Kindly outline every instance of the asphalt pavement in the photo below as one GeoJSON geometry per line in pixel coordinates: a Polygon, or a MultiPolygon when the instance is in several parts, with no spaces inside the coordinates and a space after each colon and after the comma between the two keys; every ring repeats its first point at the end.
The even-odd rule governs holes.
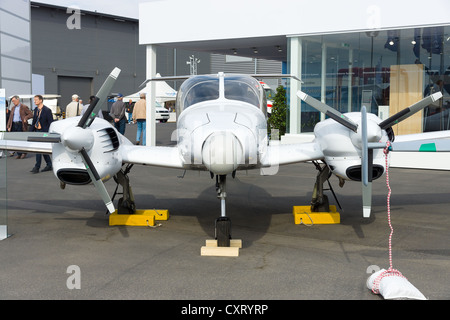
{"type": "MultiPolygon", "coordinates": [[[[30,174],[35,161],[33,153],[24,159],[2,158],[0,165],[6,163],[8,239],[0,241],[0,300],[31,299],[68,300],[77,299],[208,300],[383,300],[367,289],[366,282],[371,270],[389,267],[388,252],[389,230],[386,205],[387,188],[384,177],[374,182],[372,218],[362,218],[361,185],[350,181],[341,189],[335,176],[330,179],[342,207],[340,225],[295,225],[292,213],[292,206],[310,204],[316,173],[315,167],[310,163],[282,166],[276,176],[261,176],[258,170],[237,173],[235,179],[227,179],[227,211],[232,223],[232,237],[244,241],[238,257],[205,257],[200,255],[201,246],[214,237],[214,221],[220,214],[220,203],[216,196],[215,183],[207,172],[185,172],[178,170],[135,165],[129,175],[138,209],[169,209],[170,219],[157,228],[143,227],[109,226],[105,207],[93,186],[67,186],[63,191],[52,172],[30,174]]],[[[390,172],[392,224],[394,228],[393,241],[393,265],[430,300],[445,300],[450,298],[450,182],[450,172],[392,168],[390,172]]],[[[175,123],[157,124],[157,145],[171,145],[170,137],[175,127],[175,123]]],[[[126,136],[135,141],[136,125],[127,125],[126,136]]],[[[116,186],[112,180],[105,184],[111,196],[116,186]]],[[[331,194],[327,191],[331,204],[336,204],[331,194]]]]}

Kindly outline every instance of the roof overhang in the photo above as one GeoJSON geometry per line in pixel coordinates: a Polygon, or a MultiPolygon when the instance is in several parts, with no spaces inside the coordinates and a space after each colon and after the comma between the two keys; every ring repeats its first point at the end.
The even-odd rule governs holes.
{"type": "Polygon", "coordinates": [[[223,54],[235,54],[241,56],[255,57],[285,61],[287,52],[287,37],[296,36],[385,30],[449,24],[448,13],[450,9],[450,2],[446,0],[436,0],[432,6],[439,9],[433,10],[432,14],[423,14],[418,10],[423,4],[423,0],[412,0],[408,2],[385,0],[369,0],[323,1],[259,0],[258,2],[237,0],[220,1],[202,0],[189,1],[183,0],[154,0],[139,4],[139,13],[140,29],[139,40],[142,45],[151,44],[198,51],[204,51],[223,54]]]}

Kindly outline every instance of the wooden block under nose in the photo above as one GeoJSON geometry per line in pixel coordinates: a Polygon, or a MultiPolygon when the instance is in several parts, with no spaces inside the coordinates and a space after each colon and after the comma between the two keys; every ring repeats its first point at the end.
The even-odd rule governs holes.
{"type": "Polygon", "coordinates": [[[228,247],[218,247],[217,244],[217,240],[206,240],[206,245],[201,247],[201,256],[218,256],[231,257],[235,257],[239,256],[239,250],[242,246],[242,240],[238,239],[231,239],[230,242],[230,246],[228,247]]]}

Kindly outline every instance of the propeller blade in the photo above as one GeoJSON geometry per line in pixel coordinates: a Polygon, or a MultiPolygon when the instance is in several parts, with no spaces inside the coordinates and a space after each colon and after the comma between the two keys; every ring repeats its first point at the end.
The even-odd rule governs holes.
{"type": "Polygon", "coordinates": [[[41,132],[5,132],[2,136],[2,140],[18,141],[39,142],[59,143],[60,141],[60,135],[55,133],[41,132]]]}
{"type": "Polygon", "coordinates": [[[371,213],[372,195],[372,182],[370,182],[366,185],[362,184],[362,189],[363,209],[363,217],[365,218],[369,218],[371,213]]]}
{"type": "Polygon", "coordinates": [[[366,107],[362,105],[361,112],[361,133],[362,149],[361,147],[362,154],[361,165],[363,186],[367,186],[369,181],[368,180],[368,150],[367,129],[367,114],[366,107]]]}
{"type": "Polygon", "coordinates": [[[107,97],[121,71],[117,66],[109,75],[98,92],[95,101],[93,101],[94,106],[91,109],[91,105],[85,113],[88,116],[83,116],[80,120],[78,124],[79,127],[85,128],[89,126],[95,118],[98,113],[107,99],[107,97]]]}
{"type": "Polygon", "coordinates": [[[93,112],[100,99],[96,96],[95,97],[91,102],[88,108],[83,115],[79,122],[77,126],[80,127],[84,128],[90,125],[90,124],[93,120],[97,114],[93,112]]]}
{"type": "Polygon", "coordinates": [[[301,91],[297,91],[297,96],[306,103],[312,107],[328,116],[349,129],[355,132],[357,131],[357,124],[356,124],[344,115],[338,111],[332,108],[318,100],[312,97],[301,91]]]}
{"type": "Polygon", "coordinates": [[[442,98],[442,92],[437,92],[425,98],[395,114],[387,119],[383,121],[379,124],[380,128],[385,130],[402,121],[406,119],[419,111],[423,109],[432,103],[442,98]]]}
{"type": "Polygon", "coordinates": [[[61,142],[61,138],[59,134],[55,134],[54,136],[46,136],[38,137],[36,136],[28,137],[27,141],[30,142],[36,142],[53,143],[57,143],[61,142]]]}
{"type": "Polygon", "coordinates": [[[83,147],[80,152],[88,173],[90,177],[106,206],[109,212],[112,213],[115,211],[114,205],[98,173],[87,152],[83,147]]]}
{"type": "Polygon", "coordinates": [[[361,109],[361,130],[362,152],[361,166],[362,174],[362,186],[363,208],[363,218],[369,218],[371,213],[372,191],[373,169],[373,148],[369,147],[368,137],[367,130],[367,114],[366,107],[363,105],[361,109]]]}

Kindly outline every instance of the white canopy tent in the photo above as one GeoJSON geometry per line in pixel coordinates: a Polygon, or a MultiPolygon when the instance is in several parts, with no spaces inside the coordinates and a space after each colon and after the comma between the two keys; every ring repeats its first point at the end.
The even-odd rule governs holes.
{"type": "MultiPolygon", "coordinates": [[[[155,91],[156,101],[162,105],[168,101],[175,101],[177,92],[164,81],[155,81],[155,91]]],[[[142,92],[147,93],[152,82],[148,82],[145,87],[141,90],[133,94],[124,97],[123,102],[127,102],[131,99],[133,102],[138,101],[142,92]]],[[[159,73],[155,77],[162,77],[159,73]]]]}

